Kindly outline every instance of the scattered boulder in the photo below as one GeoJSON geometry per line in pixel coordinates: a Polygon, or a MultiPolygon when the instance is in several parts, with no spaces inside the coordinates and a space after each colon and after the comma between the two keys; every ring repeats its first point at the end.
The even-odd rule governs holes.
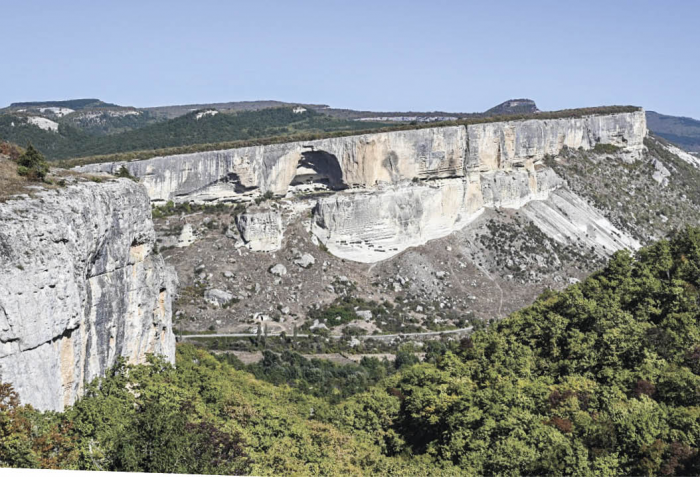
{"type": "Polygon", "coordinates": [[[218,289],[209,289],[204,292],[204,299],[208,302],[216,306],[223,306],[230,302],[234,297],[232,293],[218,289]]]}
{"type": "Polygon", "coordinates": [[[233,226],[229,225],[226,230],[225,235],[226,237],[230,239],[235,239],[233,240],[240,238],[240,235],[237,228],[233,226]]]}
{"type": "Polygon", "coordinates": [[[313,324],[310,327],[311,330],[318,329],[328,329],[328,328],[324,323],[320,323],[318,319],[315,319],[313,324]]]}
{"type": "Polygon", "coordinates": [[[193,228],[191,224],[185,224],[182,229],[176,245],[176,247],[180,248],[187,247],[193,244],[196,240],[196,235],[193,228]]]}
{"type": "Polygon", "coordinates": [[[287,274],[287,270],[285,266],[282,264],[276,264],[275,266],[271,267],[269,271],[274,275],[277,276],[283,276],[287,274]]]}
{"type": "Polygon", "coordinates": [[[370,321],[371,320],[373,316],[372,311],[368,310],[359,310],[355,312],[358,317],[362,318],[366,321],[370,321]]]}
{"type": "Polygon", "coordinates": [[[310,254],[306,253],[306,254],[301,255],[301,257],[295,260],[294,261],[295,264],[301,267],[306,269],[310,268],[314,263],[315,265],[315,258],[310,254]]]}
{"type": "Polygon", "coordinates": [[[244,213],[240,215],[236,218],[236,225],[245,244],[251,251],[278,251],[281,247],[283,235],[284,233],[281,214],[277,211],[273,210],[256,208],[250,208],[244,213]]]}

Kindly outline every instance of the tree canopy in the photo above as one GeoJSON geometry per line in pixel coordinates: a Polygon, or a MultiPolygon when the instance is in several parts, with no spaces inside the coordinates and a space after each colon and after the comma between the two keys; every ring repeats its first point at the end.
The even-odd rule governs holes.
{"type": "Polygon", "coordinates": [[[635,253],[617,252],[602,271],[560,292],[546,291],[532,305],[464,339],[430,349],[423,363],[412,363],[408,355],[396,373],[377,361],[345,370],[300,359],[291,354],[280,357],[269,352],[260,366],[250,369],[265,382],[190,345],[179,345],[176,368],[153,357],[147,365],[131,366],[121,361],[103,378],[91,383],[84,397],[63,413],[40,413],[20,404],[9,386],[0,387],[0,463],[13,466],[168,472],[330,475],[699,475],[700,467],[700,228],[690,227],[635,253]]]}

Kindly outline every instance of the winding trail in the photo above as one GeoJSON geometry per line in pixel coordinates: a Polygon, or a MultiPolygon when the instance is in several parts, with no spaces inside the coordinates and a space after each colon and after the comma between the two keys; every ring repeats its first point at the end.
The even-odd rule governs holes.
{"type": "MultiPolygon", "coordinates": [[[[402,337],[426,337],[453,334],[466,333],[471,331],[473,327],[469,327],[452,330],[429,332],[403,333],[375,335],[364,335],[355,337],[361,340],[372,339],[392,339],[402,337]]],[[[212,333],[210,334],[195,334],[178,336],[177,339],[182,340],[202,338],[253,337],[257,336],[257,333],[212,333]]],[[[296,334],[297,338],[309,337],[316,335],[302,334],[296,334]]],[[[343,335],[329,335],[330,338],[338,339],[343,338],[343,335]]],[[[281,333],[268,333],[267,337],[274,336],[281,336],[281,333]]],[[[289,334],[285,336],[291,337],[289,334]]]]}

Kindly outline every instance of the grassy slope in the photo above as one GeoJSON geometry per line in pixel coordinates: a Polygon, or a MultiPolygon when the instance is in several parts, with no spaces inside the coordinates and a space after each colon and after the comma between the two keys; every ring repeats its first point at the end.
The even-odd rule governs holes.
{"type": "Polygon", "coordinates": [[[648,150],[646,160],[628,164],[607,154],[588,151],[567,150],[561,154],[557,160],[551,160],[547,163],[561,176],[566,178],[568,187],[577,194],[590,200],[610,219],[613,224],[628,232],[643,244],[660,239],[675,229],[687,224],[700,225],[700,171],[668,151],[653,136],[644,140],[648,150]],[[659,160],[669,171],[668,184],[663,186],[653,179],[655,169],[651,159],[659,160]]]}

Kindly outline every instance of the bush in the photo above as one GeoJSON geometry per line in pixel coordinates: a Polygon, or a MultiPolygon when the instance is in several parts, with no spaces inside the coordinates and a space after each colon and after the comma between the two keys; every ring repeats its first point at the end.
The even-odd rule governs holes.
{"type": "Polygon", "coordinates": [[[6,142],[0,142],[0,154],[8,156],[11,160],[17,162],[18,158],[25,152],[21,148],[14,144],[6,142]]]}
{"type": "Polygon", "coordinates": [[[18,175],[25,176],[30,180],[35,181],[43,181],[49,169],[49,167],[43,155],[30,144],[29,144],[25,153],[19,156],[17,160],[18,166],[18,175]]]}
{"type": "Polygon", "coordinates": [[[130,179],[135,182],[139,182],[139,179],[131,174],[127,168],[126,168],[123,164],[115,175],[117,177],[122,178],[126,178],[130,179]]]}
{"type": "Polygon", "coordinates": [[[619,152],[622,148],[611,144],[599,143],[597,143],[594,148],[594,152],[602,154],[604,153],[607,154],[613,154],[619,152]]]}

